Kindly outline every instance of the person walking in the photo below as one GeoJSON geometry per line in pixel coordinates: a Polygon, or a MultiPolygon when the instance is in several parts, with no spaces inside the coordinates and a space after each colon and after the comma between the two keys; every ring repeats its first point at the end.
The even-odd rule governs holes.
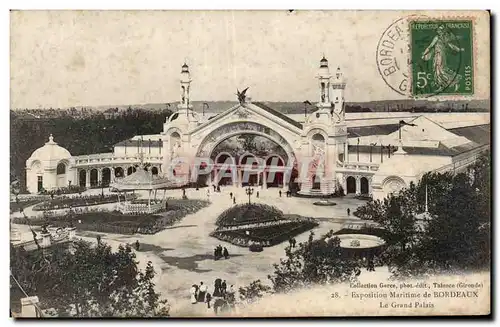
{"type": "Polygon", "coordinates": [[[259,198],[259,191],[257,191],[256,194],[256,198],[259,198]]]}
{"type": "Polygon", "coordinates": [[[234,196],[233,199],[233,204],[236,204],[236,200],[234,196]]]}
{"type": "Polygon", "coordinates": [[[190,295],[191,303],[193,304],[197,303],[197,285],[192,285],[191,289],[190,290],[190,295]]]}
{"type": "Polygon", "coordinates": [[[350,216],[350,208],[347,208],[347,215],[350,216]]]}
{"type": "Polygon", "coordinates": [[[213,296],[217,296],[218,297],[222,296],[222,288],[221,284],[222,280],[219,278],[217,278],[214,283],[214,291],[213,296]]]}
{"type": "Polygon", "coordinates": [[[210,303],[212,299],[212,297],[210,293],[208,292],[207,292],[206,296],[206,300],[205,298],[207,305],[208,309],[212,308],[210,307],[210,303]]]}
{"type": "Polygon", "coordinates": [[[138,240],[136,240],[135,245],[136,251],[139,251],[140,247],[140,244],[138,240]]]}
{"type": "Polygon", "coordinates": [[[205,286],[203,282],[200,282],[200,285],[198,295],[198,302],[205,302],[205,297],[208,289],[206,285],[205,286]]]}
{"type": "Polygon", "coordinates": [[[232,284],[227,292],[227,300],[230,305],[233,306],[235,301],[235,291],[233,286],[232,284]]]}
{"type": "Polygon", "coordinates": [[[231,191],[230,193],[230,197],[232,200],[233,196],[233,193],[231,191]]]}
{"type": "Polygon", "coordinates": [[[224,247],[223,250],[223,255],[225,259],[228,259],[229,258],[229,254],[228,251],[226,247],[224,247]]]}
{"type": "Polygon", "coordinates": [[[283,191],[279,190],[279,195],[280,199],[282,196],[282,192],[283,191]]]}
{"type": "Polygon", "coordinates": [[[227,292],[227,285],[226,280],[224,280],[221,285],[221,292],[223,296],[225,296],[227,292]]]}

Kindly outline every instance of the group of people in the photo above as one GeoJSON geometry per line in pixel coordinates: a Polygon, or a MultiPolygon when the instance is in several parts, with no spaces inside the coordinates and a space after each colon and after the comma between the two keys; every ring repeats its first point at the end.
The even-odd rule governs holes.
{"type": "MultiPolygon", "coordinates": [[[[292,197],[292,192],[289,190],[288,190],[285,192],[286,196],[287,197],[292,197]]],[[[282,192],[283,191],[279,190],[279,197],[282,197],[282,192]]]]}
{"type": "Polygon", "coordinates": [[[232,192],[230,192],[230,197],[233,201],[233,204],[236,204],[236,199],[232,192]]]}
{"type": "Polygon", "coordinates": [[[290,238],[289,240],[289,244],[291,248],[295,248],[296,246],[297,241],[296,240],[295,238],[290,238]]]}
{"type": "Polygon", "coordinates": [[[235,300],[235,292],[234,285],[230,285],[228,289],[226,280],[224,280],[217,278],[214,283],[214,289],[213,293],[210,293],[207,285],[202,282],[201,281],[199,285],[195,284],[192,285],[190,291],[190,298],[192,304],[201,303],[207,303],[207,308],[211,309],[211,302],[214,301],[214,309],[217,313],[218,308],[225,304],[229,304],[230,306],[234,306],[235,300]]]}
{"type": "Polygon", "coordinates": [[[228,259],[229,257],[229,253],[226,247],[221,247],[223,246],[219,245],[214,249],[214,260],[217,260],[223,257],[225,258],[223,259],[228,259]]]}

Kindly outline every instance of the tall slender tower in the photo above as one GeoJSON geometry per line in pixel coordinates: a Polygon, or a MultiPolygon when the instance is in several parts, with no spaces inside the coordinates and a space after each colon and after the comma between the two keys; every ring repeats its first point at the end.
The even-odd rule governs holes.
{"type": "Polygon", "coordinates": [[[328,60],[323,56],[320,62],[320,66],[319,71],[317,77],[319,82],[320,90],[320,96],[319,101],[317,105],[318,108],[331,108],[330,95],[330,81],[332,76],[330,74],[328,64],[328,60]]]}
{"type": "Polygon", "coordinates": [[[336,123],[341,123],[345,121],[345,107],[344,92],[346,84],[343,74],[339,66],[332,82],[332,95],[333,113],[337,116],[336,123]]]}
{"type": "Polygon", "coordinates": [[[180,82],[181,100],[178,106],[179,109],[190,109],[193,107],[190,103],[190,85],[192,81],[191,79],[188,64],[184,63],[181,70],[180,82]]]}

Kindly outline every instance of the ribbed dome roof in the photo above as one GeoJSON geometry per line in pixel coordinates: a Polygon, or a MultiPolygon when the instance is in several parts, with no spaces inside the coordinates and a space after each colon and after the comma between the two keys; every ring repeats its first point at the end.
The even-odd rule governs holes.
{"type": "Polygon", "coordinates": [[[42,147],[34,151],[28,160],[52,161],[57,161],[71,158],[70,152],[66,149],[60,146],[55,142],[54,142],[52,134],[50,134],[48,142],[42,147]]]}

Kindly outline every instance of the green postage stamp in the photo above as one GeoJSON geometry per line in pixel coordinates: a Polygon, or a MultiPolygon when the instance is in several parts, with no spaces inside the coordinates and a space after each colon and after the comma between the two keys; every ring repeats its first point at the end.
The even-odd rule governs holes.
{"type": "Polygon", "coordinates": [[[473,20],[420,20],[410,21],[411,56],[412,94],[416,96],[449,95],[474,95],[473,20]]]}

